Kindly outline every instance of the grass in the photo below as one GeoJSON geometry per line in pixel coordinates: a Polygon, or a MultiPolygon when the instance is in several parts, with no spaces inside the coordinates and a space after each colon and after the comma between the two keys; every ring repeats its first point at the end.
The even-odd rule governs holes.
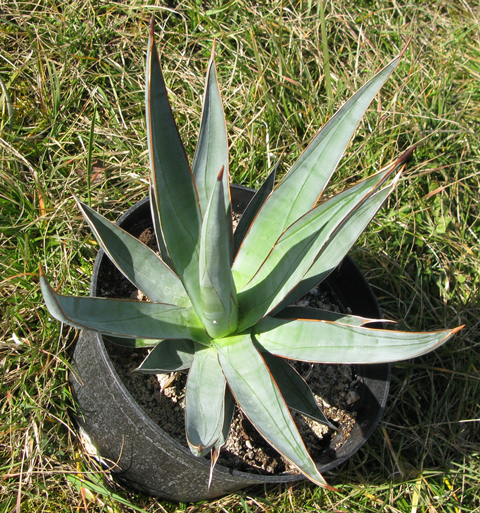
{"type": "Polygon", "coordinates": [[[480,115],[480,4],[478,0],[403,1],[367,0],[324,2],[327,51],[323,45],[318,2],[282,0],[263,2],[232,1],[128,2],[33,2],[5,0],[0,21],[0,245],[1,249],[0,358],[0,512],[127,511],[166,512],[305,512],[309,511],[394,512],[480,512],[480,326],[479,273],[480,233],[478,194],[480,183],[480,141],[477,134],[480,115]],[[351,460],[327,476],[340,493],[327,493],[308,483],[285,487],[258,487],[199,505],[172,504],[133,494],[112,484],[78,443],[69,415],[72,405],[67,376],[76,331],[50,320],[44,307],[38,285],[38,260],[64,294],[86,294],[97,248],[74,206],[70,191],[90,200],[95,208],[113,219],[147,193],[148,166],[143,108],[144,64],[148,19],[155,12],[162,62],[181,134],[192,158],[199,124],[204,75],[211,47],[216,37],[217,61],[230,136],[232,180],[255,188],[283,151],[285,172],[329,115],[329,94],[335,109],[412,39],[397,72],[373,103],[347,151],[331,187],[340,188],[382,167],[410,145],[420,143],[397,189],[351,252],[374,288],[386,317],[397,319],[403,329],[419,330],[468,325],[454,340],[430,355],[394,365],[392,389],[383,420],[369,441],[351,460]],[[323,74],[328,56],[329,75],[323,74]]]}

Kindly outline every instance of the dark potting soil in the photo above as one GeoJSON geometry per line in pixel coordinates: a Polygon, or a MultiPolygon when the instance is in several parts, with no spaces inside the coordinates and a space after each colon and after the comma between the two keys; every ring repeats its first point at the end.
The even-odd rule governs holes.
{"type": "MultiPolygon", "coordinates": [[[[294,412],[293,417],[309,452],[316,462],[321,462],[326,453],[341,446],[348,437],[355,423],[355,405],[360,398],[357,390],[360,384],[357,378],[355,366],[314,364],[299,362],[290,362],[309,385],[320,408],[331,423],[337,427],[337,431],[294,412]]],[[[148,353],[149,349],[128,349],[105,341],[105,345],[112,363],[122,382],[138,404],[153,421],[183,446],[187,447],[184,419],[186,372],[152,375],[133,372],[141,363],[148,353]]],[[[299,472],[264,440],[240,410],[236,408],[227,442],[221,452],[218,463],[225,466],[247,472],[264,473],[299,472]]],[[[103,287],[97,291],[98,296],[149,300],[124,277],[108,259],[104,259],[97,282],[103,287]]],[[[296,304],[345,313],[345,309],[330,290],[325,290],[318,286],[300,300],[296,304]]],[[[155,237],[152,228],[142,223],[132,233],[156,251],[155,237]]]]}

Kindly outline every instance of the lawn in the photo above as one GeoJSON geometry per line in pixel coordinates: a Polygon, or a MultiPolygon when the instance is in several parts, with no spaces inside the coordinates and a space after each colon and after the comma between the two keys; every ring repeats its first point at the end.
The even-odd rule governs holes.
{"type": "Polygon", "coordinates": [[[135,0],[70,2],[3,0],[0,18],[0,377],[0,512],[207,512],[467,512],[480,511],[480,272],[477,264],[480,252],[479,188],[480,182],[480,0],[341,0],[324,2],[325,18],[323,32],[319,2],[312,0],[147,2],[135,0]],[[193,158],[200,119],[204,76],[213,42],[230,137],[232,182],[257,188],[281,153],[283,174],[325,122],[366,81],[411,41],[397,70],[370,106],[332,181],[333,192],[382,168],[410,146],[419,143],[394,193],[350,252],[371,284],[386,318],[395,320],[404,330],[433,330],[467,324],[464,330],[440,349],[414,361],[393,364],[391,394],[381,423],[367,443],[354,457],[325,477],[339,492],[326,492],[305,481],[293,486],[254,487],[204,504],[173,504],[129,492],[112,482],[78,441],[70,417],[73,404],[68,383],[69,361],[78,333],[50,319],[38,286],[38,262],[42,263],[50,280],[64,294],[87,295],[92,267],[98,247],[74,203],[71,191],[113,220],[147,193],[149,175],[144,114],[144,72],[149,19],[155,13],[159,48],[170,98],[188,155],[193,158]]]}

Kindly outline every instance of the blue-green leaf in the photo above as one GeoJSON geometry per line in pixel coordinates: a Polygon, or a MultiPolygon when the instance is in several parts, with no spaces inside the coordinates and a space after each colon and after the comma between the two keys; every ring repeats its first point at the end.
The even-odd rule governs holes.
{"type": "Polygon", "coordinates": [[[233,416],[235,408],[235,400],[228,386],[227,385],[225,392],[225,406],[224,419],[222,431],[220,436],[215,445],[215,450],[219,452],[220,450],[226,442],[228,437],[233,416]]]}
{"type": "Polygon", "coordinates": [[[109,335],[103,333],[102,335],[105,340],[114,344],[122,347],[135,348],[148,348],[153,347],[159,344],[163,339],[153,339],[133,338],[121,337],[109,335]]]}
{"type": "Polygon", "coordinates": [[[195,351],[195,345],[192,340],[184,339],[164,339],[154,347],[136,370],[145,373],[154,374],[174,372],[191,368],[194,357],[195,351]]]}
{"type": "Polygon", "coordinates": [[[79,329],[86,329],[123,337],[156,339],[163,338],[186,338],[195,340],[205,344],[209,344],[209,338],[204,329],[193,308],[186,308],[166,304],[127,300],[90,297],[79,297],[61,296],[52,289],[45,278],[40,266],[40,283],[45,302],[51,315],[58,320],[79,329]]]}
{"type": "Polygon", "coordinates": [[[262,357],[253,344],[249,334],[245,334],[212,341],[217,349],[221,366],[231,390],[238,404],[248,418],[264,438],[287,459],[293,463],[308,478],[319,486],[328,487],[323,477],[318,471],[307,451],[286,404],[262,357]]]}
{"type": "Polygon", "coordinates": [[[231,247],[228,235],[231,231],[231,219],[227,219],[225,211],[222,176],[224,172],[220,172],[206,211],[201,235],[199,268],[200,276],[200,285],[202,312],[202,320],[208,332],[213,338],[222,337],[229,334],[237,328],[238,312],[236,301],[236,292],[231,270],[231,247]]]}
{"type": "Polygon", "coordinates": [[[234,270],[244,277],[240,287],[252,278],[265,260],[275,243],[285,230],[313,207],[326,186],[359,122],[374,97],[398,64],[400,56],[398,56],[361,88],[355,94],[330,120],[319,133],[263,205],[245,238],[236,256],[234,270]]]}
{"type": "Polygon", "coordinates": [[[356,209],[347,216],[332,235],[318,256],[316,260],[298,284],[291,292],[278,306],[282,308],[300,298],[328,276],[340,263],[382,205],[395,186],[395,179],[392,184],[372,194],[356,209]]]}
{"type": "Polygon", "coordinates": [[[166,303],[179,306],[192,306],[181,280],[172,271],[152,250],[118,226],[112,223],[76,198],[78,207],[91,228],[93,233],[99,244],[118,269],[139,289],[149,297],[152,301],[166,303]]]}
{"type": "Polygon", "coordinates": [[[210,487],[213,476],[213,470],[216,464],[222,448],[225,444],[228,437],[233,416],[235,407],[235,401],[228,385],[225,390],[225,401],[224,414],[223,427],[219,437],[214,447],[211,452],[211,461],[208,488],[210,487]]]}
{"type": "Polygon", "coordinates": [[[355,326],[362,326],[366,324],[377,323],[394,322],[389,320],[368,318],[329,311],[315,308],[296,306],[288,306],[274,315],[274,316],[282,319],[299,320],[319,320],[328,321],[355,326]]]}
{"type": "Polygon", "coordinates": [[[265,351],[262,355],[289,408],[298,412],[318,422],[335,429],[335,427],[328,420],[320,409],[314,397],[312,392],[307,384],[297,371],[282,358],[278,357],[265,351]]]}
{"type": "Polygon", "coordinates": [[[296,320],[290,320],[268,317],[259,322],[255,327],[254,337],[263,349],[280,357],[316,363],[349,364],[367,364],[391,362],[413,358],[427,353],[437,348],[458,332],[461,328],[431,332],[406,332],[390,330],[379,330],[333,323],[328,321],[296,320]]]}
{"type": "Polygon", "coordinates": [[[218,85],[216,69],[214,59],[214,48],[208,67],[205,85],[205,89],[201,123],[198,141],[193,162],[193,170],[202,212],[205,213],[216,182],[219,171],[224,168],[223,182],[224,202],[226,213],[230,215],[230,203],[228,183],[228,150],[227,133],[221,96],[218,85]]]}
{"type": "Polygon", "coordinates": [[[192,364],[188,375],[185,396],[185,420],[187,440],[192,453],[197,456],[203,456],[213,447],[222,434],[225,412],[225,395],[226,381],[218,361],[217,353],[214,347],[207,347],[197,346],[192,364]]]}
{"type": "Polygon", "coordinates": [[[159,252],[162,260],[165,264],[171,268],[173,268],[173,264],[168,253],[164,240],[162,232],[158,209],[155,196],[153,187],[151,186],[149,189],[149,199],[151,215],[156,239],[159,252]]]}
{"type": "Polygon", "coordinates": [[[258,212],[272,191],[274,187],[276,175],[280,162],[280,158],[267,178],[256,192],[252,199],[243,213],[234,233],[234,255],[236,255],[241,244],[247,232],[255,218],[258,212]]]}
{"type": "MultiPolygon", "coordinates": [[[[340,233],[343,241],[343,233],[338,228],[365,203],[370,204],[370,199],[373,193],[393,172],[393,167],[372,176],[326,201],[303,216],[282,234],[263,264],[252,279],[241,287],[242,275],[234,274],[237,285],[240,289],[238,294],[239,310],[243,313],[239,322],[239,331],[254,324],[267,313],[279,305],[289,293],[302,279],[318,258],[324,248],[336,234],[340,233]]],[[[379,204],[371,215],[378,209],[379,204]]],[[[345,244],[338,244],[343,248],[345,244]]]]}
{"type": "Polygon", "coordinates": [[[155,44],[153,18],[147,53],[146,102],[147,137],[152,177],[152,183],[164,241],[175,270],[183,283],[197,312],[201,311],[200,291],[198,281],[198,260],[200,233],[202,219],[194,180],[171,110],[155,44]]]}

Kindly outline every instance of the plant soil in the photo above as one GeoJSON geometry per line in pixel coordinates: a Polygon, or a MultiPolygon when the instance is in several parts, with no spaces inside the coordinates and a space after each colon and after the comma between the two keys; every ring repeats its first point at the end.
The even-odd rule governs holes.
{"type": "MultiPolygon", "coordinates": [[[[309,453],[317,463],[341,446],[348,437],[355,423],[355,407],[360,398],[357,389],[359,384],[354,366],[315,364],[300,362],[290,362],[309,385],[321,409],[327,418],[338,430],[331,429],[297,413],[292,414],[309,453]]],[[[186,372],[152,375],[133,372],[141,363],[148,353],[149,349],[131,349],[119,346],[105,340],[105,345],[112,363],[122,382],[138,404],[153,421],[183,446],[187,447],[184,419],[186,372]]],[[[298,473],[296,469],[265,441],[240,410],[236,407],[228,439],[219,456],[219,464],[242,471],[266,474],[287,472],[298,473]]],[[[104,297],[129,298],[143,300],[149,300],[129,282],[106,258],[97,282],[103,287],[98,293],[104,297]]],[[[340,312],[346,312],[344,308],[329,290],[324,290],[319,285],[299,300],[297,304],[340,312]]],[[[133,234],[155,250],[155,237],[151,228],[143,228],[133,234]]]]}

